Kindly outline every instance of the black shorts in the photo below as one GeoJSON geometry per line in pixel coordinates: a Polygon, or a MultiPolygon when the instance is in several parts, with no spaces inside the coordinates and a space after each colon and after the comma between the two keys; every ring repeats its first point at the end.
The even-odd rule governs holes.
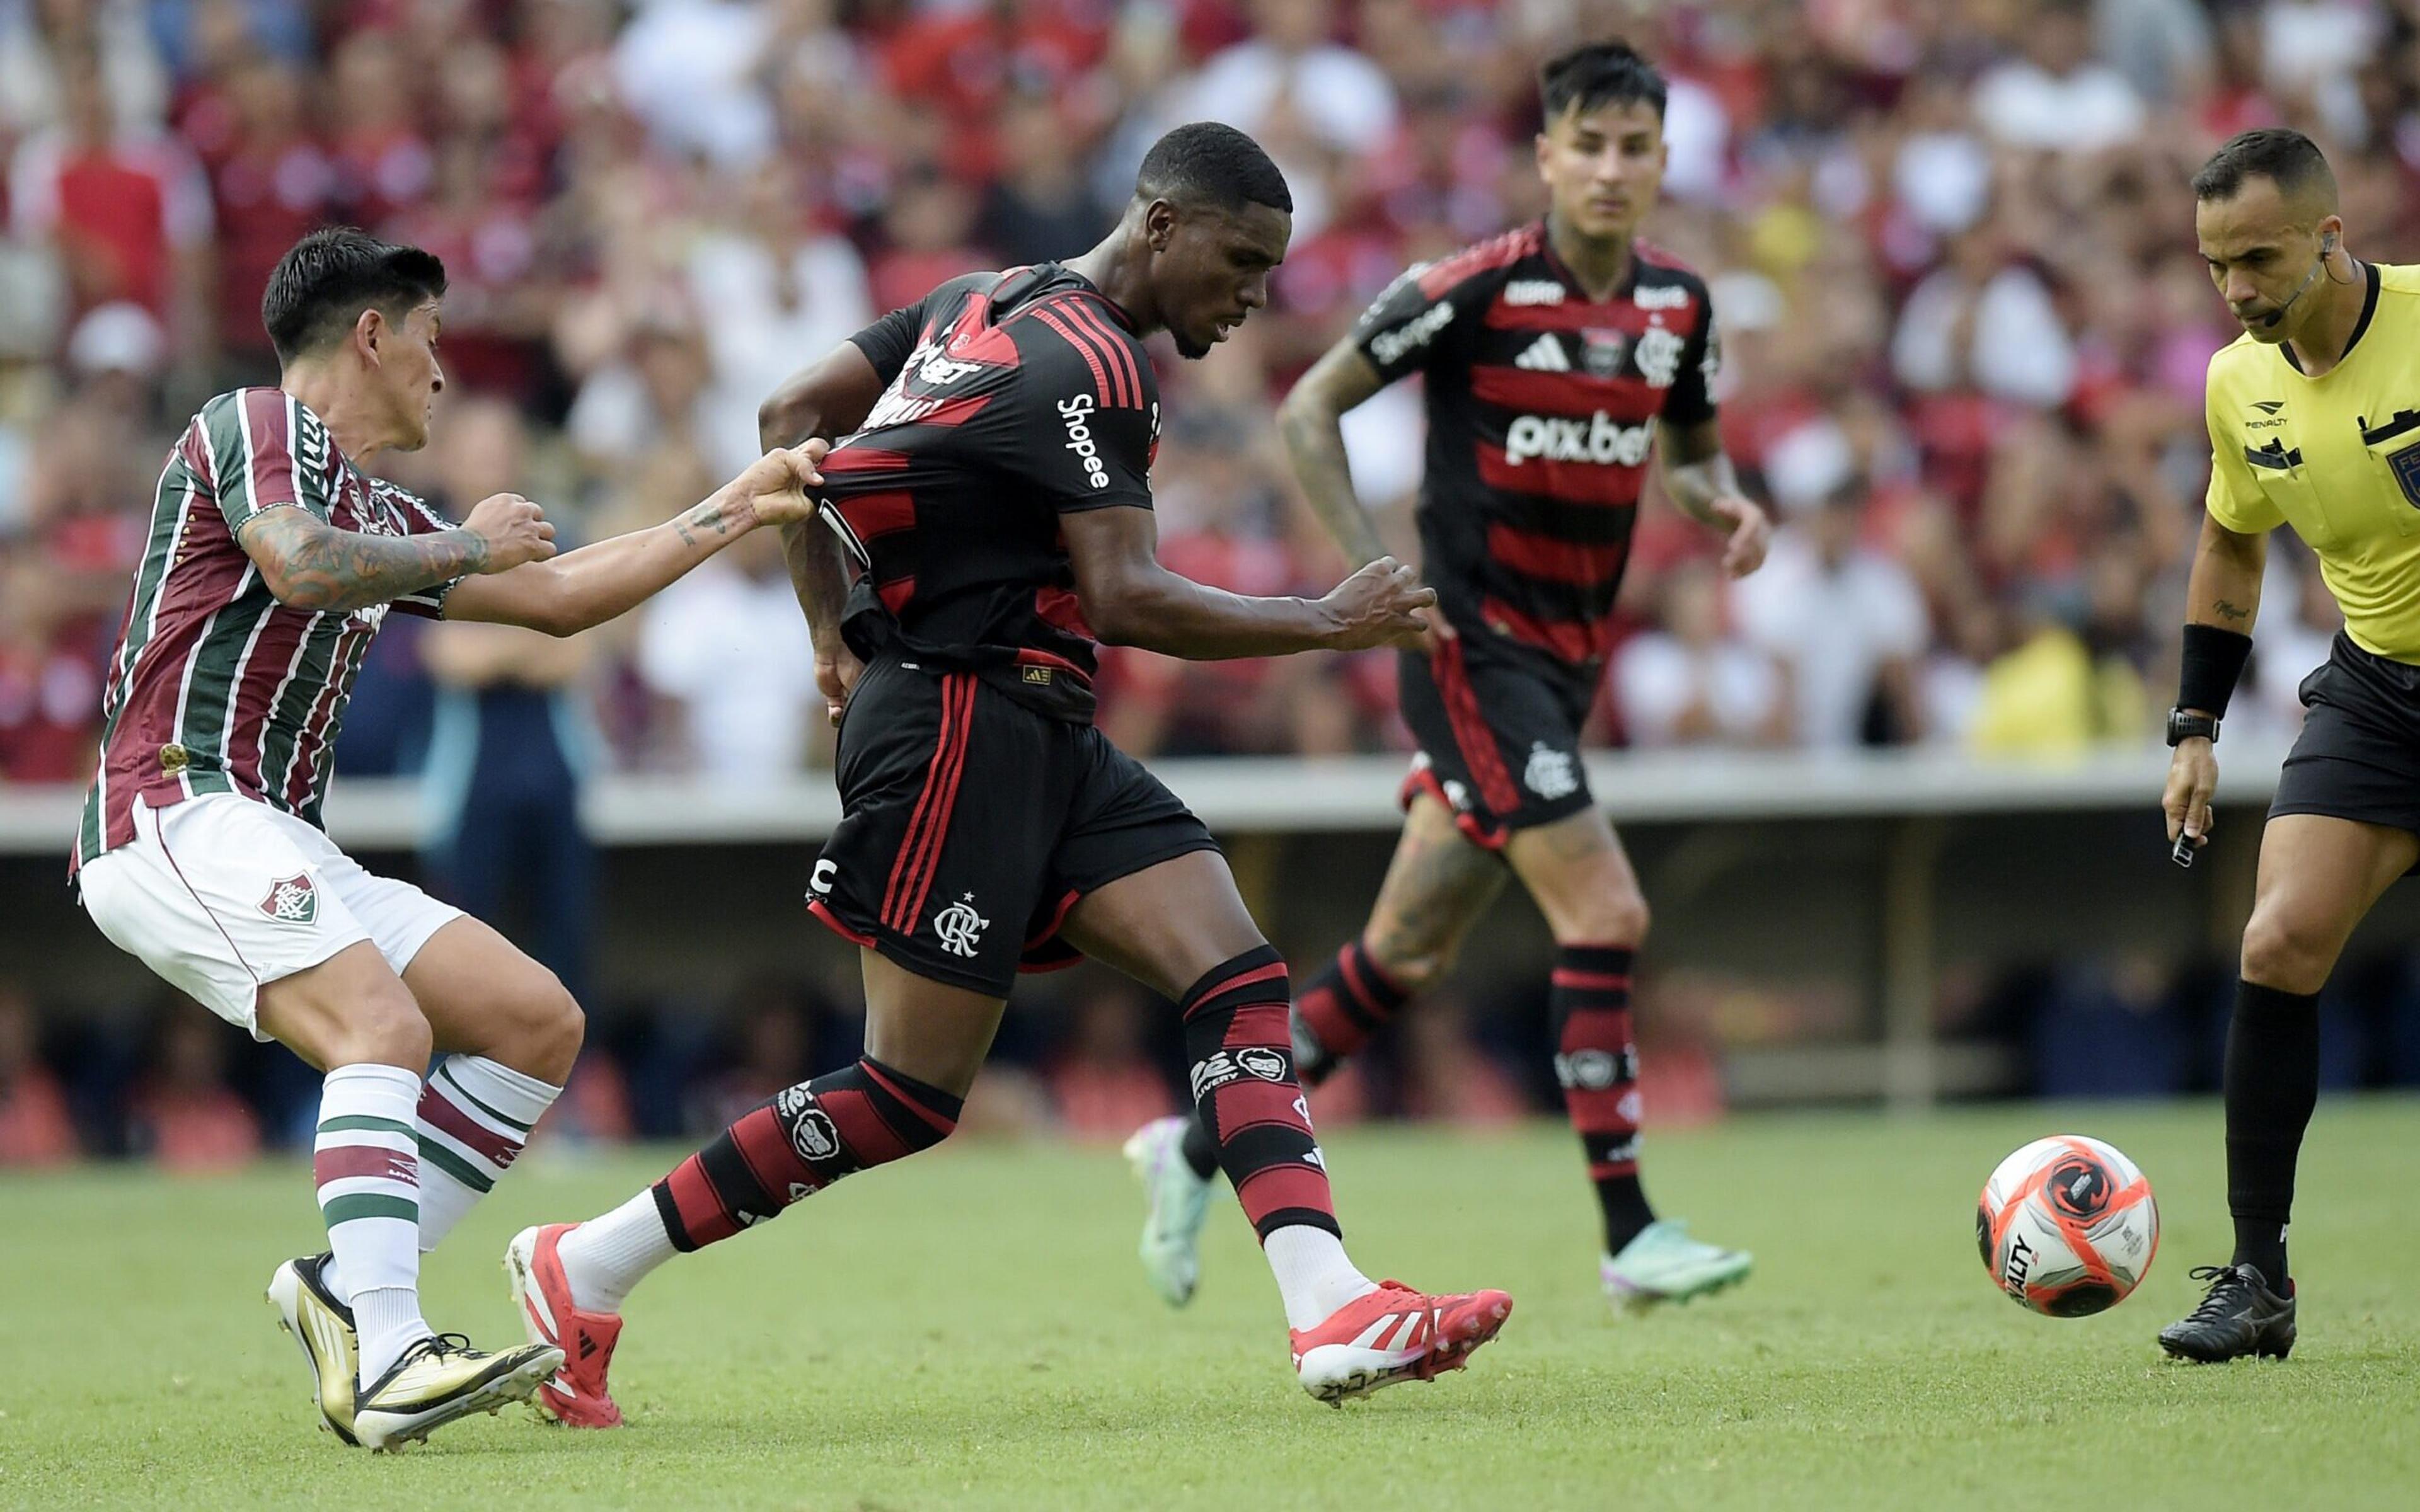
{"type": "Polygon", "coordinates": [[[2270,815],[2319,814],[2420,833],[2420,667],[2372,655],[2339,632],[2328,661],[2303,680],[2298,695],[2307,711],[2304,725],[2283,767],[2270,815]]]}
{"type": "Polygon", "coordinates": [[[1004,998],[1019,970],[1047,970],[1074,964],[1081,956],[1056,935],[1068,910],[1087,892],[1175,856],[1216,846],[1206,827],[1152,775],[1090,725],[1051,718],[1013,700],[979,673],[928,670],[886,655],[870,665],[852,692],[839,737],[837,779],[844,814],[813,870],[810,908],[824,923],[920,977],[1004,998]]]}
{"type": "Polygon", "coordinates": [[[1401,711],[1420,748],[1401,796],[1405,807],[1423,791],[1450,805],[1464,834],[1482,847],[1498,850],[1512,830],[1551,823],[1590,808],[1593,803],[1580,754],[1579,734],[1594,698],[1596,678],[1586,671],[1537,664],[1538,658],[1466,637],[1448,639],[1435,657],[1408,650],[1400,656],[1401,711]]]}

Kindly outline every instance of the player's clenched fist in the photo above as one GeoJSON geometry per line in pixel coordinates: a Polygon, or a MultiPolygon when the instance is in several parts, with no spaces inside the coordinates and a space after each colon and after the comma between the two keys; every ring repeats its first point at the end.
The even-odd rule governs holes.
{"type": "Polygon", "coordinates": [[[483,574],[498,574],[527,563],[544,561],[555,555],[555,530],[537,504],[518,494],[501,493],[480,501],[472,510],[464,527],[488,542],[488,557],[478,570],[483,574]]]}
{"type": "Polygon", "coordinates": [[[769,451],[736,479],[732,490],[748,501],[760,525],[778,525],[811,518],[815,508],[804,490],[822,485],[819,464],[829,449],[829,442],[815,438],[799,446],[769,451]]]}
{"type": "Polygon", "coordinates": [[[1320,602],[1333,622],[1332,649],[1354,650],[1388,645],[1410,645],[1419,641],[1429,625],[1423,613],[1437,602],[1435,590],[1419,585],[1415,570],[1390,557],[1383,557],[1365,565],[1335,588],[1320,602]]]}

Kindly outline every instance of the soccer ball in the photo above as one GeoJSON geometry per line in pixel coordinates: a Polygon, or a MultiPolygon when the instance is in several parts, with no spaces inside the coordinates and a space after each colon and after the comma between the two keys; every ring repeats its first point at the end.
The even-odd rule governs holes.
{"type": "Polygon", "coordinates": [[[2087,1136],[2061,1134],[2031,1142],[2001,1161],[1983,1187],[1976,1216],[1978,1244],[1988,1273],[2010,1299],[2034,1311],[2061,1319],[2088,1316],[2112,1307],[2131,1293],[2148,1271],[2158,1247],[2158,1215],[2149,1185],[2138,1168],[2116,1148],[2087,1136]]]}

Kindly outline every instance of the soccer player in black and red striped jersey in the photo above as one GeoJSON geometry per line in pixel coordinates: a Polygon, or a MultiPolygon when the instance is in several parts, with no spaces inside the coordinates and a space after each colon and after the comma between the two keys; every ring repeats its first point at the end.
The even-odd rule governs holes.
{"type": "Polygon", "coordinates": [[[104,689],[102,750],[70,860],[84,907],[107,937],[197,1001],[261,1040],[277,1040],[325,1073],[313,1165],[329,1251],[277,1266],[269,1291],[314,1373],[325,1426],[348,1442],[378,1449],[531,1391],[562,1359],[551,1346],[483,1353],[422,1319],[417,1263],[499,1179],[566,1080],[582,1038],[582,1013],[557,980],[489,927],[406,883],[366,872],[321,830],[332,748],[363,658],[388,612],[515,624],[567,636],[623,612],[754,527],[807,519],[816,448],[772,453],[676,520],[558,556],[541,510],[512,493],[479,501],[460,527],[359,465],[379,452],[424,446],[442,376],[436,357],[446,273],[435,255],[339,227],[306,236],[276,266],[264,298],[263,319],[281,362],[281,385],[217,395],[192,419],[166,459],[152,501],[149,536],[104,689]]]}
{"type": "Polygon", "coordinates": [[[733,1237],[848,1175],[925,1150],[952,1133],[1018,973],[1095,956],[1180,1004],[1202,1136],[1230,1177],[1279,1283],[1299,1383],[1328,1402],[1455,1367],[1497,1332],[1511,1306],[1501,1291],[1434,1296],[1368,1280],[1347,1257],[1288,1043],[1288,971],[1246,911],[1225,861],[1199,818],[1092,724],[1094,642],[1108,640],[1200,660],[1413,642],[1435,596],[1390,559],[1373,560],[1320,600],[1243,597],[1190,582],[1158,564],[1149,477],[1160,407],[1144,335],[1166,329],[1184,357],[1199,358],[1259,306],[1290,239],[1292,196],[1267,155],[1238,131],[1207,122],[1175,129],[1150,150],[1119,226],[1081,257],[953,280],[871,327],[794,378],[759,416],[768,443],[836,436],[824,465],[825,530],[784,534],[839,736],[841,819],[809,881],[814,917],[861,948],[867,1010],[864,1056],[847,1069],[784,1089],[622,1206],[590,1222],[524,1230],[505,1257],[534,1340],[561,1343],[568,1361],[536,1399],[566,1426],[617,1425],[606,1376],[630,1288],[675,1255],[733,1237]]]}
{"type": "MultiPolygon", "coordinates": [[[[1366,930],[1303,987],[1292,1024],[1301,1078],[1314,1086],[1450,966],[1466,933],[1514,875],[1544,914],[1559,948],[1550,985],[1558,1075],[1603,1211],[1602,1285],[1617,1306],[1688,1298],[1744,1278],[1751,1257],[1697,1241],[1649,1207],[1638,1177],[1637,1061],[1627,994],[1649,915],[1632,867],[1589,790],[1577,740],[1609,652],[1613,610],[1651,459],[1660,453],[1667,496],[1725,539],[1722,561],[1734,577],[1761,565],[1768,538],[1767,516],[1741,493],[1720,441],[1711,387],[1719,351],[1706,284],[1636,233],[1656,200],[1664,166],[1664,80],[1626,44],[1585,45],[1544,65],[1536,160],[1552,205],[1544,220],[1404,273],[1288,395],[1280,422],[1309,500],[1355,562],[1381,555],[1378,533],[1355,496],[1338,420],[1388,383],[1420,373],[1429,426],[1419,515],[1425,578],[1440,597],[1426,646],[1401,657],[1401,707],[1421,747],[1404,794],[1408,820],[1366,930]]],[[[1149,1195],[1141,1254],[1155,1285],[1172,1304],[1188,1301],[1198,1277],[1196,1239],[1214,1166],[1199,1127],[1166,1119],[1141,1129],[1126,1147],[1149,1195]]]]}

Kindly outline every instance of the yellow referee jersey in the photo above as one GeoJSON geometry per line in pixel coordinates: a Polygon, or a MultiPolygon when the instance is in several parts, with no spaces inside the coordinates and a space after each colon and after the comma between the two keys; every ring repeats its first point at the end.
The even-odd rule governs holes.
{"type": "Polygon", "coordinates": [[[2367,296],[2348,353],[2335,368],[2316,378],[2303,373],[2284,344],[2264,345],[2244,334],[2211,359],[2207,379],[2207,423],[2214,458],[2206,508],[2219,526],[2248,535],[2288,524],[2316,552],[2352,641],[2375,655],[2420,665],[2420,266],[2366,265],[2367,296]]]}

